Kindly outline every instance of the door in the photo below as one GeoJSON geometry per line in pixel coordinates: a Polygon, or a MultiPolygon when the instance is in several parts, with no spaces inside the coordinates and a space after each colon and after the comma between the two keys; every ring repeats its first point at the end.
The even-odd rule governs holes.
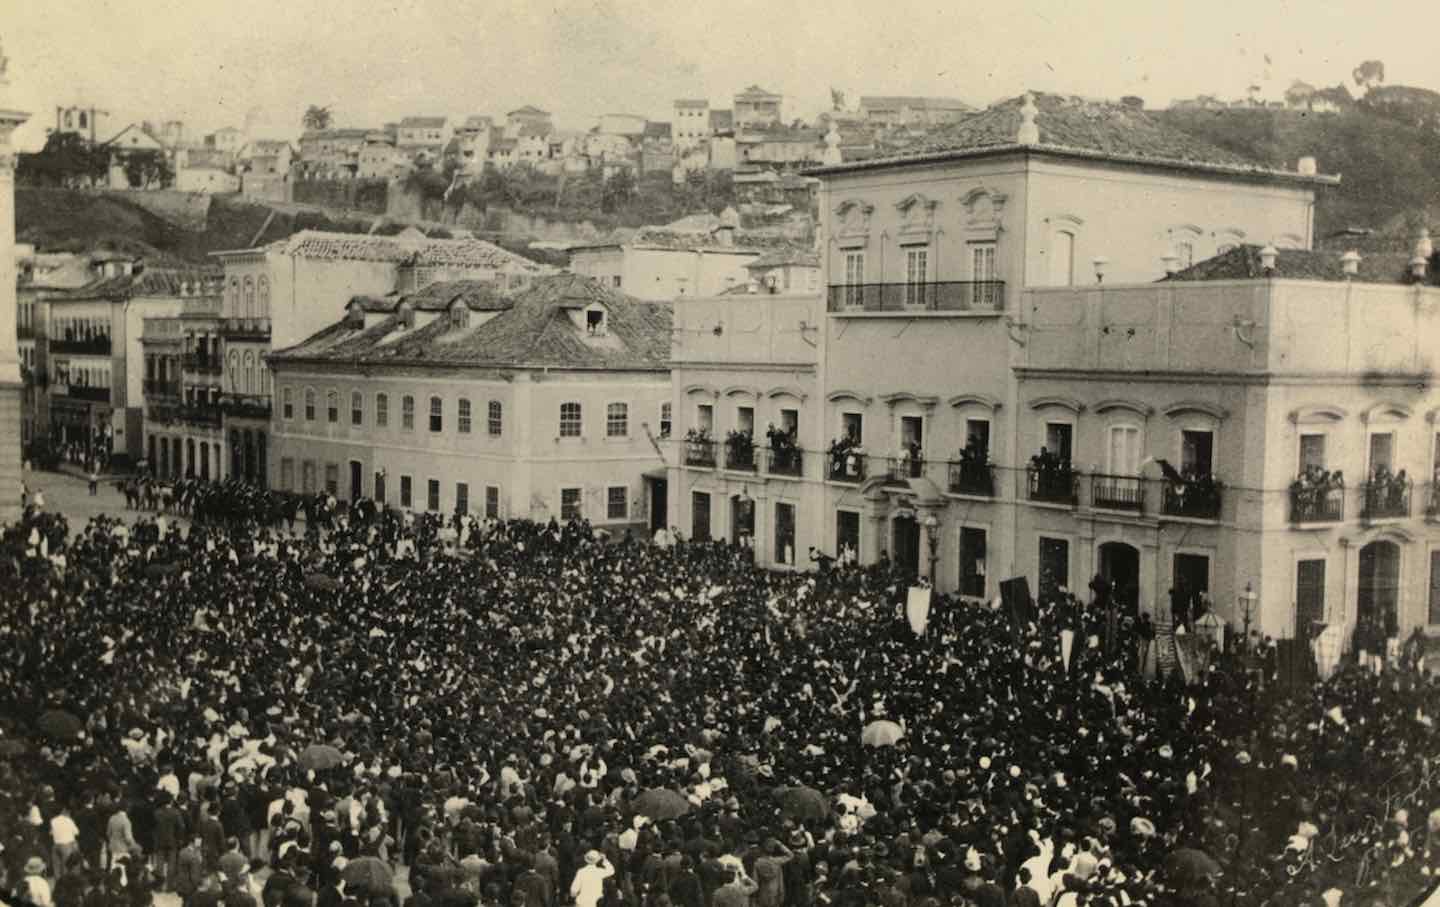
{"type": "Polygon", "coordinates": [[[349,488],[351,501],[357,501],[361,498],[363,491],[362,465],[360,461],[352,460],[349,463],[349,488]]]}
{"type": "Polygon", "coordinates": [[[755,527],[755,515],[754,500],[747,496],[736,495],[731,497],[731,541],[739,545],[748,538],[753,538],[755,527]]]}
{"type": "Polygon", "coordinates": [[[1326,561],[1322,559],[1308,559],[1299,561],[1297,565],[1296,592],[1296,637],[1309,640],[1315,633],[1318,624],[1325,620],[1325,601],[1326,561]]]}
{"type": "Polygon", "coordinates": [[[794,504],[776,502],[775,508],[775,548],[774,555],[777,562],[793,566],[796,562],[795,557],[796,513],[794,504]]]}
{"type": "Polygon", "coordinates": [[[1068,566],[1068,540],[1041,536],[1038,547],[1039,573],[1037,588],[1040,602],[1048,602],[1056,596],[1060,587],[1069,587],[1068,566]]]}
{"type": "Polygon", "coordinates": [[[1398,545],[1390,541],[1378,540],[1365,545],[1360,551],[1357,599],[1357,634],[1368,631],[1378,634],[1382,638],[1394,637],[1398,631],[1398,606],[1400,551],[1398,545]]]}
{"type": "Polygon", "coordinates": [[[1209,596],[1209,558],[1203,555],[1187,554],[1175,554],[1172,563],[1173,586],[1190,603],[1188,611],[1195,619],[1203,615],[1194,605],[1201,595],[1209,596]]]}
{"type": "Polygon", "coordinates": [[[912,578],[919,576],[920,528],[918,521],[913,514],[896,515],[892,522],[894,563],[912,578]]]}
{"type": "Polygon", "coordinates": [[[374,499],[378,507],[385,507],[386,498],[385,474],[383,470],[374,472],[374,499]]]}
{"type": "Polygon", "coordinates": [[[1108,542],[1099,547],[1099,574],[1109,583],[1113,599],[1124,613],[1135,613],[1138,609],[1139,581],[1139,551],[1132,546],[1122,542],[1108,542]]]}
{"type": "Polygon", "coordinates": [[[650,481],[650,514],[649,529],[652,534],[657,531],[666,528],[668,523],[667,506],[667,481],[662,479],[650,481]]]}
{"type": "Polygon", "coordinates": [[[692,492],[692,520],[691,539],[698,542],[709,541],[711,536],[710,523],[710,494],[703,492],[692,492]]]}
{"type": "Polygon", "coordinates": [[[905,476],[918,477],[923,474],[923,417],[913,416],[904,416],[900,418],[901,459],[906,468],[905,476]]]}

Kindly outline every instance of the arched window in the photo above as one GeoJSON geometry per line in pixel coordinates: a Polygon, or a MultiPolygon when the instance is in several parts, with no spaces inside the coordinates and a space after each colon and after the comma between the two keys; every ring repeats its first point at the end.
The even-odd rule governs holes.
{"type": "Polygon", "coordinates": [[[282,418],[285,420],[292,420],[294,416],[293,401],[293,395],[291,387],[286,387],[282,389],[282,418]]]}
{"type": "Polygon", "coordinates": [[[327,410],[327,421],[331,424],[337,424],[339,419],[339,399],[337,390],[332,389],[327,392],[326,398],[327,410]]]}
{"type": "Polygon", "coordinates": [[[559,437],[580,437],[582,433],[582,408],[580,402],[564,402],[560,406],[559,437]]]}
{"type": "Polygon", "coordinates": [[[375,427],[388,427],[388,396],[384,393],[377,393],[375,401],[375,427]]]}
{"type": "Polygon", "coordinates": [[[469,400],[465,398],[460,398],[457,407],[457,431],[461,434],[470,434],[472,426],[472,417],[471,404],[469,400]]]}
{"type": "Polygon", "coordinates": [[[229,281],[226,304],[232,317],[239,317],[240,299],[240,280],[236,277],[232,277],[229,281]]]}
{"type": "Polygon", "coordinates": [[[262,276],[257,280],[258,298],[258,309],[256,316],[262,318],[266,318],[270,317],[270,288],[268,277],[262,276]]]}
{"type": "Polygon", "coordinates": [[[240,378],[239,371],[241,363],[241,358],[239,352],[231,350],[228,358],[229,364],[229,386],[232,393],[240,391],[240,378]]]}
{"type": "Polygon", "coordinates": [[[244,356],[244,393],[250,395],[255,393],[254,384],[254,376],[255,361],[253,352],[247,351],[244,356]]]}
{"type": "Polygon", "coordinates": [[[352,426],[359,426],[363,425],[363,396],[361,392],[357,390],[352,392],[350,400],[351,412],[351,422],[352,426]]]}
{"type": "Polygon", "coordinates": [[[305,421],[312,422],[316,420],[316,391],[312,388],[305,388],[304,397],[305,421]]]}
{"type": "Polygon", "coordinates": [[[437,396],[432,396],[429,400],[429,431],[433,433],[440,433],[443,429],[443,401],[441,397],[437,396]]]}
{"type": "Polygon", "coordinates": [[[255,295],[254,283],[252,278],[248,276],[244,278],[244,300],[242,316],[248,318],[254,317],[255,295]]]}
{"type": "Polygon", "coordinates": [[[487,426],[488,434],[492,437],[501,437],[503,430],[503,406],[501,402],[491,400],[488,405],[488,411],[487,426]]]}
{"type": "Polygon", "coordinates": [[[414,429],[415,405],[414,397],[409,395],[402,396],[402,430],[411,431],[414,429]]]}
{"type": "Polygon", "coordinates": [[[1050,265],[1051,270],[1050,283],[1054,286],[1073,286],[1075,281],[1076,234],[1070,230],[1059,230],[1054,233],[1050,265]]]}

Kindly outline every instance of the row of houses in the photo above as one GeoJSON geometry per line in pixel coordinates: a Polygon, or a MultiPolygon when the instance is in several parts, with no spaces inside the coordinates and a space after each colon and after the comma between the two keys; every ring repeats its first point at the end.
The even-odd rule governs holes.
{"type": "Polygon", "coordinates": [[[615,530],[674,531],[744,544],[769,569],[808,570],[812,551],[890,563],[979,602],[996,597],[1002,580],[1022,576],[1040,595],[1084,587],[1098,577],[1124,605],[1168,619],[1195,607],[1211,608],[1236,627],[1304,641],[1325,633],[1369,649],[1416,629],[1440,630],[1439,393],[1428,378],[1439,364],[1440,263],[1427,236],[1402,253],[1315,251],[1315,194],[1338,182],[1308,158],[1279,169],[1204,144],[1131,107],[1042,94],[1009,100],[945,127],[950,145],[812,168],[821,185],[820,244],[811,250],[746,235],[730,218],[642,231],[630,242],[577,250],[571,273],[530,272],[512,261],[500,280],[437,267],[455,252],[435,241],[303,234],[279,246],[221,254],[220,322],[218,378],[184,368],[218,339],[144,323],[145,374],[162,383],[144,401],[141,451],[166,474],[250,475],[276,488],[375,497],[400,508],[541,519],[583,517],[615,530]],[[268,317],[268,345],[226,333],[268,317]],[[304,276],[277,293],[274,283],[296,266],[304,276]],[[253,393],[264,406],[235,411],[253,393]]]}

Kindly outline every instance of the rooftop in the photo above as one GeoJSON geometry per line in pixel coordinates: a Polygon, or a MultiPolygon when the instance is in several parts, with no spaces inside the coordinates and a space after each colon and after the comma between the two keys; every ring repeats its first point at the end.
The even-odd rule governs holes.
{"type": "Polygon", "coordinates": [[[526,106],[510,111],[506,116],[551,116],[548,112],[531,105],[526,106]]]}
{"type": "MultiPolygon", "coordinates": [[[[486,241],[477,239],[436,239],[426,237],[418,231],[409,231],[393,236],[351,234],[306,230],[266,247],[282,254],[315,260],[380,262],[428,267],[491,267],[542,273],[545,267],[486,241]]],[[[256,248],[211,253],[218,257],[257,253],[256,248]]]]}
{"type": "MultiPolygon", "coordinates": [[[[1224,253],[1197,263],[1162,279],[1166,281],[1208,281],[1258,279],[1269,276],[1279,279],[1311,280],[1341,282],[1349,279],[1364,283],[1386,283],[1411,284],[1416,282],[1412,276],[1410,263],[1414,253],[1388,252],[1361,255],[1355,277],[1347,278],[1344,272],[1340,252],[1334,250],[1320,251],[1278,249],[1275,270],[1268,276],[1261,264],[1261,247],[1256,245],[1241,245],[1224,253]]],[[[1427,265],[1427,283],[1440,282],[1440,259],[1433,255],[1427,265]]]]}
{"type": "Polygon", "coordinates": [[[908,107],[914,109],[973,111],[973,106],[957,98],[906,96],[861,96],[860,103],[862,108],[884,109],[908,107]]]}
{"type": "Polygon", "coordinates": [[[1192,169],[1222,174],[1284,180],[1312,184],[1334,184],[1339,177],[1301,174],[1259,162],[1210,144],[1149,115],[1146,111],[1115,103],[1047,93],[1031,93],[1039,113],[1035,120],[1039,140],[1023,144],[1017,139],[1022,123],[1023,97],[1011,98],[935,131],[925,140],[897,152],[860,161],[814,168],[813,173],[832,173],[1020,151],[1049,153],[1059,156],[1192,169]]]}
{"type": "Polygon", "coordinates": [[[762,270],[781,266],[820,267],[820,257],[818,253],[812,250],[791,247],[767,252],[756,259],[746,264],[746,268],[752,270],[762,270]]]}
{"type": "Polygon", "coordinates": [[[707,99],[676,99],[673,106],[680,108],[703,108],[708,107],[709,103],[707,99]]]}
{"type": "Polygon", "coordinates": [[[121,297],[179,297],[188,284],[193,293],[203,288],[213,294],[219,294],[219,283],[223,277],[223,270],[217,267],[175,268],[149,268],[139,265],[140,273],[94,279],[78,287],[55,288],[46,294],[52,299],[92,299],[121,297]]]}
{"type": "MultiPolygon", "coordinates": [[[[456,329],[446,317],[412,329],[404,328],[398,311],[367,329],[351,319],[343,320],[290,348],[271,354],[272,362],[328,361],[361,364],[429,364],[453,366],[663,369],[670,353],[671,306],[641,302],[590,279],[570,273],[542,277],[514,296],[498,297],[469,281],[438,283],[402,300],[424,310],[443,309],[458,300],[473,310],[497,311],[496,315],[474,326],[456,329]],[[567,310],[599,302],[607,311],[607,331],[603,337],[592,337],[574,324],[567,310]]],[[[360,298],[366,311],[391,312],[373,299],[360,298]]]]}
{"type": "Polygon", "coordinates": [[[780,99],[782,95],[770,92],[757,85],[752,84],[743,91],[735,95],[735,100],[740,101],[767,101],[780,99]]]}
{"type": "Polygon", "coordinates": [[[410,116],[402,118],[399,124],[400,128],[443,128],[447,122],[448,118],[444,116],[410,116]]]}

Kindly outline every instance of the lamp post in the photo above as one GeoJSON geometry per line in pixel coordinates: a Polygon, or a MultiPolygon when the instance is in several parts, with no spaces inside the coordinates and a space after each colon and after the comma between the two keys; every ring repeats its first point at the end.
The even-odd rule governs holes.
{"type": "Polygon", "coordinates": [[[929,564],[928,577],[932,587],[936,585],[936,563],[938,559],[938,547],[939,521],[936,515],[932,512],[926,515],[923,522],[929,546],[929,564]]]}
{"type": "Polygon", "coordinates": [[[1250,638],[1249,634],[1252,621],[1253,612],[1258,596],[1253,590],[1253,584],[1248,580],[1245,589],[1238,597],[1239,603],[1242,609],[1243,617],[1244,634],[1242,640],[1245,652],[1249,651],[1250,638]]]}
{"type": "Polygon", "coordinates": [[[1103,284],[1104,279],[1108,264],[1108,258],[1101,256],[1093,259],[1092,263],[1097,284],[1103,284]]]}

